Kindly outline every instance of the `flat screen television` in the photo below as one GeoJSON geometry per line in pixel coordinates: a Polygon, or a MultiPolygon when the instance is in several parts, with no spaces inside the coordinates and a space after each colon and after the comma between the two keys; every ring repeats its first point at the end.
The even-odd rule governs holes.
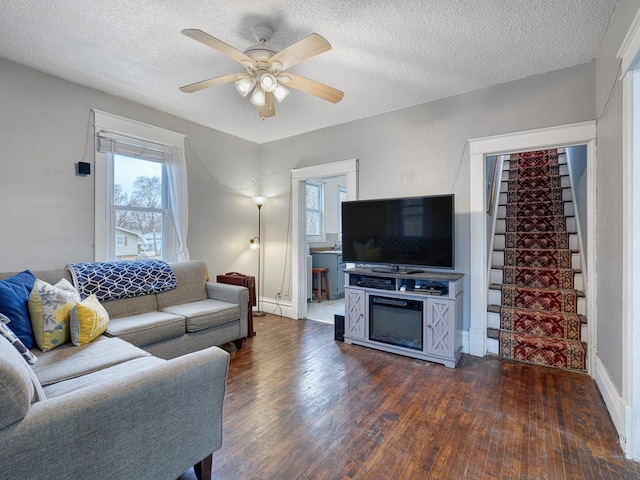
{"type": "Polygon", "coordinates": [[[381,271],[387,269],[393,271],[416,271],[416,267],[454,269],[455,235],[455,209],[454,194],[446,195],[385,199],[350,201],[342,203],[342,249],[344,261],[359,264],[373,264],[375,269],[381,271]]]}

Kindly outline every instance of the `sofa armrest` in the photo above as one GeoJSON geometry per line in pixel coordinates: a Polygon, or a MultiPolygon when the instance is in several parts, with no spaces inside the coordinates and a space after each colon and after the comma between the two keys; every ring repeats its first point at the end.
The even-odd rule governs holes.
{"type": "Polygon", "coordinates": [[[248,330],[249,290],[244,287],[228,284],[212,282],[207,282],[206,286],[208,298],[227,302],[240,305],[240,316],[241,338],[248,337],[248,330]]]}
{"type": "Polygon", "coordinates": [[[215,346],[176,358],[155,367],[126,375],[114,381],[94,385],[33,404],[22,420],[0,430],[0,478],[45,478],[49,479],[88,478],[96,479],[127,478],[176,478],[187,469],[221,447],[222,441],[222,413],[229,359],[229,354],[215,346]]]}

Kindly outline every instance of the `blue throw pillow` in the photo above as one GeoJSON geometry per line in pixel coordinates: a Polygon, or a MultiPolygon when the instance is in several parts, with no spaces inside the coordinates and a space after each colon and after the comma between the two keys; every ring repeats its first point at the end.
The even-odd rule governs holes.
{"type": "Polygon", "coordinates": [[[10,327],[13,332],[22,342],[29,349],[33,347],[33,335],[28,307],[28,301],[29,295],[34,285],[36,278],[28,269],[13,276],[0,281],[0,312],[11,320],[10,327]]]}

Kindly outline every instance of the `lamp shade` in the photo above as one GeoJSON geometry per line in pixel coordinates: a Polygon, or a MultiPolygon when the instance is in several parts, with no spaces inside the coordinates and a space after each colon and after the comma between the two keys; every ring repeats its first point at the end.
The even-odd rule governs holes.
{"type": "Polygon", "coordinates": [[[263,89],[259,86],[256,86],[250,99],[251,103],[252,103],[256,106],[260,107],[265,105],[265,93],[263,89]]]}
{"type": "Polygon", "coordinates": [[[252,196],[251,198],[253,203],[259,207],[260,207],[266,204],[268,200],[268,198],[269,197],[257,195],[259,196],[252,196]]]}

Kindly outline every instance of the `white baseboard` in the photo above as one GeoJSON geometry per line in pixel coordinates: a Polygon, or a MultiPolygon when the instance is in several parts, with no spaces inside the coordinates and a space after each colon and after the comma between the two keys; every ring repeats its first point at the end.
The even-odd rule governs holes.
{"type": "Polygon", "coordinates": [[[595,365],[594,378],[606,405],[619,437],[621,447],[625,450],[626,446],[625,430],[626,424],[626,407],[624,402],[617,390],[606,369],[598,355],[596,355],[594,363],[595,365]]]}
{"type": "Polygon", "coordinates": [[[268,298],[260,298],[260,304],[261,310],[266,313],[273,314],[289,318],[296,318],[295,311],[292,307],[291,302],[287,302],[281,301],[276,302],[274,299],[268,298]]]}

